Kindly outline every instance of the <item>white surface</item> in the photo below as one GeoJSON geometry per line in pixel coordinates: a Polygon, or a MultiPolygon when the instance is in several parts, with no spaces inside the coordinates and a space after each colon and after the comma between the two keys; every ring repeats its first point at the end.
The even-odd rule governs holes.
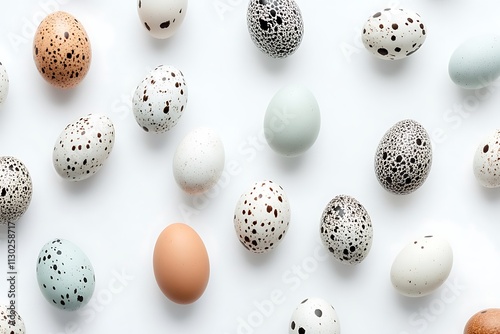
{"type": "MultiPolygon", "coordinates": [[[[5,64],[11,83],[8,99],[0,110],[0,154],[18,156],[31,171],[34,187],[32,205],[17,226],[18,309],[30,333],[44,334],[67,333],[287,333],[290,316],[300,300],[314,295],[326,299],[336,307],[344,333],[460,333],[469,317],[482,308],[499,307],[500,288],[497,277],[500,191],[480,188],[473,176],[472,160],[478,142],[500,125],[498,82],[481,91],[464,91],[452,84],[446,68],[452,51],[468,37],[498,30],[498,1],[401,1],[400,5],[421,13],[429,36],[421,49],[407,60],[395,63],[380,61],[364,50],[358,34],[368,16],[391,5],[384,1],[299,1],[305,24],[305,37],[297,53],[285,60],[273,60],[260,53],[251,41],[246,28],[246,0],[191,0],[184,23],[173,38],[161,41],[152,39],[139,23],[135,1],[100,1],[12,1],[0,11],[0,60],[5,64]],[[211,278],[204,296],[192,306],[177,306],[166,299],[156,285],[151,265],[155,240],[165,225],[182,220],[196,229],[205,242],[211,261],[211,278]],[[93,46],[93,61],[89,74],[77,89],[59,92],[44,82],[32,61],[31,46],[34,30],[46,10],[67,10],[84,24],[93,46]],[[415,193],[402,197],[390,195],[378,184],[373,171],[374,154],[379,141],[388,128],[403,118],[414,118],[426,127],[434,141],[434,160],[428,181],[415,193]],[[40,247],[54,237],[67,238],[81,247],[94,264],[97,282],[93,300],[82,312],[70,313],[55,309],[45,301],[36,284],[35,263],[40,247]],[[315,95],[322,111],[322,128],[316,144],[298,160],[279,157],[267,145],[261,129],[267,104],[278,89],[291,82],[304,83],[315,95]],[[292,219],[288,234],[279,247],[265,257],[249,254],[238,242],[231,217],[240,194],[255,181],[269,178],[283,185],[291,203],[292,219]],[[54,172],[51,159],[55,139],[66,124],[89,112],[104,113],[113,119],[116,129],[116,147],[102,170],[84,183],[67,183],[54,172]],[[449,280],[438,292],[421,299],[401,298],[391,286],[389,272],[394,256],[414,237],[438,233],[447,237],[453,247],[455,262],[449,280]],[[356,268],[338,265],[323,252],[318,231],[321,212],[329,200],[342,192],[356,197],[369,211],[374,225],[374,244],[366,260],[356,268]],[[189,90],[188,106],[178,125],[164,136],[143,132],[136,123],[131,110],[132,92],[149,70],[160,64],[172,64],[183,71],[189,90]],[[192,128],[205,125],[218,129],[226,149],[226,171],[220,185],[206,196],[192,197],[183,194],[172,177],[172,157],[177,144],[192,128]]],[[[6,236],[2,233],[1,248],[6,254],[6,236]]],[[[7,291],[6,281],[1,279],[0,291],[7,291]]],[[[6,293],[0,292],[0,301],[8,302],[6,293]]]]}

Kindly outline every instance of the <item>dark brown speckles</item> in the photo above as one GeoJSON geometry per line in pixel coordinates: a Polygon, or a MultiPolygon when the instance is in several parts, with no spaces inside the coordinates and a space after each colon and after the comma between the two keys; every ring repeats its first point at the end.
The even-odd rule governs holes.
{"type": "Polygon", "coordinates": [[[5,224],[17,221],[27,210],[31,201],[32,193],[32,181],[28,170],[22,162],[16,158],[7,156],[0,157],[0,224],[5,224]]]}

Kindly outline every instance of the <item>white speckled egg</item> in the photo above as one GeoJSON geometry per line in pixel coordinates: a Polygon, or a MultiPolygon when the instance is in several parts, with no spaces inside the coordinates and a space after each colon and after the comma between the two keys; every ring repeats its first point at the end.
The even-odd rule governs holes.
{"type": "Polygon", "coordinates": [[[290,321],[289,334],[340,334],[340,323],[336,312],[333,306],[323,299],[319,298],[309,298],[302,301],[293,313],[290,321]]]}
{"type": "Polygon", "coordinates": [[[390,275],[392,284],[397,291],[403,295],[410,297],[419,297],[427,295],[439,288],[445,281],[448,277],[451,271],[453,262],[453,253],[448,241],[440,237],[432,236],[425,236],[425,237],[414,240],[401,250],[393,262],[390,275]]]}
{"type": "Polygon", "coordinates": [[[58,138],[55,144],[53,152],[53,163],[56,171],[62,178],[73,181],[80,181],[89,178],[99,171],[111,152],[115,141],[115,132],[114,127],[110,119],[103,115],[90,114],[67,125],[58,138]]]}
{"type": "Polygon", "coordinates": [[[141,21],[152,37],[159,39],[166,39],[174,35],[179,28],[185,18],[188,2],[187,0],[138,0],[138,14],[141,21]]]}
{"type": "Polygon", "coordinates": [[[493,188],[500,187],[500,130],[496,130],[496,131],[483,138],[478,147],[475,153],[473,161],[473,172],[478,182],[483,186],[489,188],[493,188]]]}
{"type": "Polygon", "coordinates": [[[225,163],[225,154],[223,144],[218,134],[213,129],[205,127],[201,127],[193,130],[187,134],[178,146],[174,155],[173,162],[173,172],[175,180],[181,189],[190,194],[200,194],[207,191],[215,185],[222,174],[225,163]]]}
{"type": "Polygon", "coordinates": [[[304,26],[301,12],[295,0],[250,0],[247,12],[247,25],[250,36],[255,45],[263,52],[274,58],[284,58],[294,53],[300,45],[304,34],[304,26]]]}
{"type": "Polygon", "coordinates": [[[144,131],[149,132],[161,133],[169,130],[175,126],[182,115],[187,103],[188,95],[187,87],[183,75],[181,71],[172,66],[159,66],[148,74],[136,88],[133,98],[133,112],[136,120],[139,125],[144,131]]]}
{"type": "Polygon", "coordinates": [[[487,86],[494,81],[500,76],[500,36],[491,34],[489,35],[477,36],[469,39],[460,45],[453,53],[450,58],[448,68],[450,77],[454,83],[463,88],[470,89],[479,89],[487,86]]]}
{"type": "Polygon", "coordinates": [[[364,26],[362,36],[362,40],[365,47],[378,58],[386,60],[398,60],[409,56],[416,52],[422,45],[426,38],[426,29],[419,14],[409,10],[397,8],[387,8],[370,16],[364,26]]]}
{"type": "Polygon", "coordinates": [[[0,224],[6,224],[9,222],[15,222],[25,213],[29,206],[31,201],[33,188],[29,171],[21,161],[13,157],[5,156],[0,158],[0,224]]]}
{"type": "Polygon", "coordinates": [[[291,157],[301,155],[311,147],[317,139],[320,129],[321,119],[319,106],[314,96],[306,87],[299,85],[289,85],[279,90],[270,101],[265,115],[264,124],[264,131],[267,142],[274,151],[282,155],[291,157]]]}
{"type": "Polygon", "coordinates": [[[370,217],[365,209],[355,198],[345,195],[339,195],[332,199],[328,204],[324,210],[321,218],[320,231],[321,238],[324,245],[333,255],[335,259],[342,263],[351,264],[357,264],[363,261],[368,254],[371,248],[373,236],[373,229],[370,217]]]}
{"type": "Polygon", "coordinates": [[[51,304],[61,309],[73,311],[78,309],[86,305],[92,297],[95,287],[95,274],[91,262],[79,247],[67,240],[59,239],[54,239],[43,246],[38,257],[36,269],[38,285],[45,299],[51,304]]]}
{"type": "Polygon", "coordinates": [[[266,253],[273,249],[280,243],[288,229],[291,217],[289,201],[282,187],[271,181],[262,181],[254,184],[251,189],[241,195],[236,205],[234,216],[234,226],[238,237],[243,246],[248,250],[254,253],[266,253]]]}
{"type": "Polygon", "coordinates": [[[0,105],[5,101],[8,95],[9,87],[9,80],[7,72],[5,67],[0,61],[0,105]]]}
{"type": "Polygon", "coordinates": [[[26,332],[25,326],[24,322],[16,310],[9,309],[4,305],[0,305],[0,334],[25,334],[26,332]]]}
{"type": "Polygon", "coordinates": [[[387,190],[398,195],[408,194],[418,189],[425,181],[430,171],[432,160],[432,150],[430,138],[424,127],[416,121],[408,119],[398,122],[385,133],[378,146],[375,156],[375,173],[379,183],[387,190]]]}

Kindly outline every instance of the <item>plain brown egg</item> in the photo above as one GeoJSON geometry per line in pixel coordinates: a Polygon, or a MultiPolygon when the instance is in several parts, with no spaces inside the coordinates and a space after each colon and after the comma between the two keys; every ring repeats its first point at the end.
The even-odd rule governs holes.
{"type": "Polygon", "coordinates": [[[60,11],[48,15],[40,24],[35,34],[33,48],[33,56],[37,69],[44,79],[52,85],[63,89],[72,88],[79,84],[87,74],[90,67],[92,55],[90,43],[86,32],[82,24],[73,16],[65,12],[60,11]]]}
{"type": "Polygon", "coordinates": [[[464,334],[500,334],[500,309],[495,308],[491,308],[479,312],[472,316],[467,323],[464,330],[464,334]]]}
{"type": "Polygon", "coordinates": [[[158,285],[164,295],[172,301],[179,304],[189,304],[194,302],[200,298],[206,289],[209,279],[210,269],[208,253],[202,240],[195,230],[183,223],[174,223],[165,228],[158,237],[155,247],[153,257],[153,262],[154,274],[158,285]]]}

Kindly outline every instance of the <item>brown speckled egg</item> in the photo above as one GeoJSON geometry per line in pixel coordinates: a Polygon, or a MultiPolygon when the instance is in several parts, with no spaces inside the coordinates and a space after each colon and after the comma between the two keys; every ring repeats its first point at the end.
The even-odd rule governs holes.
{"type": "Polygon", "coordinates": [[[86,32],[82,24],[75,18],[66,12],[58,11],[47,16],[40,24],[36,32],[34,39],[33,51],[34,59],[37,69],[45,80],[54,86],[65,89],[74,87],[80,83],[86,75],[89,69],[91,61],[91,46],[86,32]]]}
{"type": "Polygon", "coordinates": [[[495,308],[491,308],[479,312],[472,316],[467,323],[464,330],[464,334],[496,334],[500,333],[500,309],[495,308]]]}

